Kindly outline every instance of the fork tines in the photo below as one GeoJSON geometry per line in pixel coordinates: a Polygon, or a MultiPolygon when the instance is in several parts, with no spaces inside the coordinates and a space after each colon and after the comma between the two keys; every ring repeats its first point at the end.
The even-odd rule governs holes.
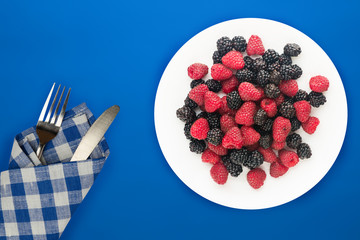
{"type": "Polygon", "coordinates": [[[58,113],[66,87],[64,86],[62,90],[61,94],[58,100],[57,100],[59,92],[61,88],[61,84],[59,85],[57,89],[51,105],[47,114],[46,113],[48,108],[49,103],[51,98],[53,94],[54,88],[56,84],[57,83],[54,83],[47,98],[40,115],[39,120],[40,121],[46,122],[52,124],[53,124],[58,127],[60,127],[64,117],[66,108],[68,101],[71,89],[70,87],[69,89],[61,109],[60,114],[58,114],[58,113]],[[57,101],[56,107],[54,113],[53,111],[56,101],[57,101]],[[45,119],[45,113],[46,117],[45,119]]]}

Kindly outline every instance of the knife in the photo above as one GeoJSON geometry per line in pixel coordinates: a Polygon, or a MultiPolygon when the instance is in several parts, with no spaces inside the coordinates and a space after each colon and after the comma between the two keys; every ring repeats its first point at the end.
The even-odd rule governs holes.
{"type": "Polygon", "coordinates": [[[81,141],[70,161],[75,161],[86,160],[100,141],[111,124],[118,113],[120,109],[118,105],[114,105],[103,112],[99,118],[93,123],[81,141]]]}

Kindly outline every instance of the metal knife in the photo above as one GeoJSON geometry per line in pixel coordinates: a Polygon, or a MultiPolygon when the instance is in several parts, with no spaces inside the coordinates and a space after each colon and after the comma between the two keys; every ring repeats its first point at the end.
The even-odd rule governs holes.
{"type": "Polygon", "coordinates": [[[100,141],[111,124],[118,113],[120,109],[118,105],[114,105],[103,112],[99,118],[94,122],[85,135],[82,139],[73,156],[70,161],[77,161],[86,160],[100,141]]]}

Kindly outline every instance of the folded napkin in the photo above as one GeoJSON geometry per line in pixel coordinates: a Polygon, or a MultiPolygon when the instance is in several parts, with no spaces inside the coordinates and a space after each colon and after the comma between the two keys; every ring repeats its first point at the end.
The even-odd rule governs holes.
{"type": "Polygon", "coordinates": [[[56,239],[60,237],[71,217],[90,189],[96,177],[101,170],[109,153],[109,149],[104,137],[87,160],[76,162],[69,162],[79,143],[95,119],[93,115],[84,103],[66,112],[59,134],[45,146],[43,156],[49,165],[42,166],[35,153],[39,141],[34,127],[27,129],[15,137],[8,170],[0,173],[0,239],[22,240],[29,239],[37,240],[56,239]]]}

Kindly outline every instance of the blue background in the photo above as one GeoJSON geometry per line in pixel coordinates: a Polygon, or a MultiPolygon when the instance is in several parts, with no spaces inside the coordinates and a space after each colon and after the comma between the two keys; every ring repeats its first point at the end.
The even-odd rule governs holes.
{"type": "Polygon", "coordinates": [[[0,1],[0,55],[1,107],[0,170],[6,170],[14,135],[35,124],[43,102],[51,85],[55,81],[72,87],[73,91],[70,99],[69,108],[85,101],[96,116],[112,104],[119,104],[121,108],[120,114],[106,136],[111,149],[111,155],[89,194],[76,212],[62,236],[62,240],[83,239],[232,239],[239,238],[316,239],[360,239],[359,216],[360,182],[360,164],[358,151],[359,137],[359,55],[359,5],[352,1],[333,2],[329,1],[211,1],[92,1],[55,0],[51,1],[0,1]],[[189,39],[202,30],[216,23],[242,17],[257,17],[273,19],[285,23],[302,31],[318,43],[332,59],[342,77],[348,99],[349,115],[348,129],[345,141],[339,156],[333,167],[320,183],[303,196],[282,206],[258,211],[235,210],[212,203],[196,194],[182,183],[172,171],[163,157],[156,138],[153,116],[153,108],[157,85],[167,64],[178,49],[189,39]]]}

